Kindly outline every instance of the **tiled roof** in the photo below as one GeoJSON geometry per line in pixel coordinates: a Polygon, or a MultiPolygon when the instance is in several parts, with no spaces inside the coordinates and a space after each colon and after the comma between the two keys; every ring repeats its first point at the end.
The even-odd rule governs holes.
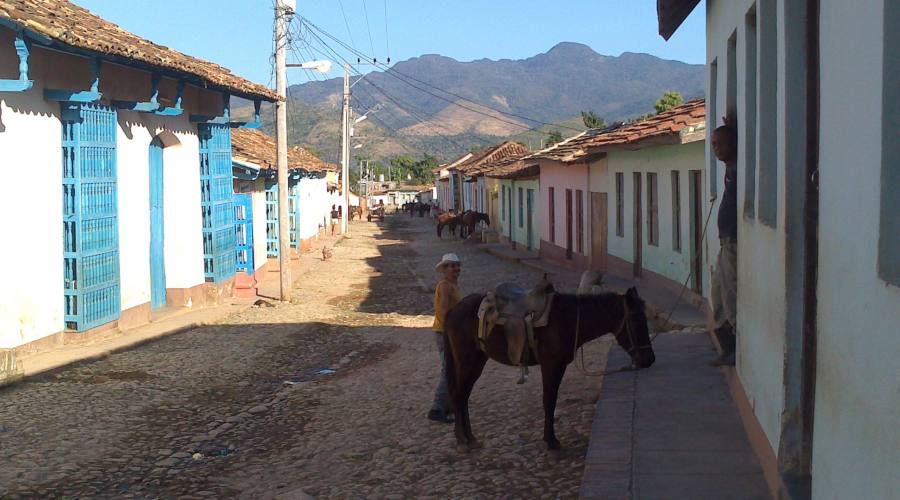
{"type": "Polygon", "coordinates": [[[705,129],[705,106],[703,98],[688,102],[664,112],[638,122],[604,129],[592,129],[555,145],[535,153],[527,158],[540,159],[548,159],[566,162],[578,161],[586,156],[617,149],[633,149],[656,144],[674,144],[684,142],[684,135],[705,129]]]}
{"type": "Polygon", "coordinates": [[[532,177],[538,176],[540,172],[539,166],[533,161],[526,160],[527,155],[518,155],[504,158],[486,165],[487,170],[483,174],[488,177],[502,179],[508,179],[532,177]]]}
{"type": "Polygon", "coordinates": [[[485,173],[489,169],[491,164],[509,157],[519,157],[530,152],[523,144],[512,141],[507,141],[501,144],[487,148],[481,151],[474,153],[471,158],[456,167],[458,170],[467,175],[473,176],[485,173]]]}
{"type": "Polygon", "coordinates": [[[470,159],[473,155],[473,153],[466,153],[453,161],[439,166],[439,170],[442,169],[453,169],[470,159]]]}
{"type": "Polygon", "coordinates": [[[137,36],[66,0],[0,0],[0,16],[25,29],[40,36],[30,36],[36,43],[47,44],[40,38],[51,39],[50,45],[63,49],[72,48],[88,51],[116,60],[126,59],[139,62],[153,67],[195,77],[190,83],[203,87],[214,87],[247,97],[273,101],[278,99],[278,94],[266,87],[231,74],[229,70],[218,65],[189,56],[137,36]]]}
{"type": "MultiPolygon", "coordinates": [[[[256,129],[232,129],[232,156],[236,159],[250,162],[258,165],[264,170],[276,170],[276,144],[274,138],[256,129]]],[[[336,170],[335,165],[328,164],[299,146],[288,147],[288,161],[289,169],[303,169],[313,172],[336,170]]]]}

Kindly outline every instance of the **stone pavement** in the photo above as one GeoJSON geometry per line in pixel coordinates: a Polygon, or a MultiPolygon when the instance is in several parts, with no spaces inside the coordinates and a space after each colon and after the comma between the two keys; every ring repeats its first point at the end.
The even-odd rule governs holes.
{"type": "MultiPolygon", "coordinates": [[[[614,499],[762,499],[771,498],[762,470],[748,440],[721,369],[709,367],[706,363],[714,354],[708,335],[700,331],[694,333],[672,333],[659,335],[654,343],[656,362],[650,369],[633,372],[623,372],[607,375],[597,404],[580,494],[581,498],[614,499]]],[[[608,364],[613,368],[630,363],[625,354],[615,350],[610,353],[608,364]]]]}
{"type": "MultiPolygon", "coordinates": [[[[525,385],[515,385],[516,369],[489,362],[472,395],[472,425],[485,447],[469,454],[457,453],[451,427],[425,419],[439,369],[430,327],[432,290],[437,277],[433,267],[443,252],[456,251],[463,258],[462,291],[484,290],[501,279],[529,284],[538,280],[541,272],[492,257],[461,241],[437,241],[431,220],[389,216],[384,223],[354,222],[353,236],[335,247],[333,259],[316,262],[296,285],[292,303],[242,309],[213,323],[0,389],[0,498],[108,497],[129,498],[303,498],[307,495],[323,498],[575,498],[579,492],[599,380],[569,369],[562,384],[557,411],[557,431],[565,450],[548,454],[543,444],[540,376],[532,376],[525,385]]],[[[592,342],[585,353],[590,371],[603,369],[610,342],[592,342]]]]}

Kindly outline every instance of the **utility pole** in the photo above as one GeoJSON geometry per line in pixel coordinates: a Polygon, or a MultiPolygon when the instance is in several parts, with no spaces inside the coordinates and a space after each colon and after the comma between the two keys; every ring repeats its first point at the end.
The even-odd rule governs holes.
{"type": "Polygon", "coordinates": [[[285,62],[286,26],[287,21],[294,13],[290,0],[277,0],[275,12],[275,27],[276,51],[275,55],[276,69],[276,90],[280,99],[275,103],[276,117],[276,161],[278,192],[279,242],[280,294],[280,301],[290,302],[292,285],[290,265],[290,239],[288,185],[287,131],[286,70],[285,62]]]}
{"type": "Polygon", "coordinates": [[[342,134],[342,174],[343,212],[344,216],[341,220],[342,226],[342,233],[347,235],[349,227],[348,223],[349,197],[349,170],[350,128],[350,86],[349,79],[350,65],[345,63],[344,68],[343,109],[342,117],[343,121],[342,134]]]}

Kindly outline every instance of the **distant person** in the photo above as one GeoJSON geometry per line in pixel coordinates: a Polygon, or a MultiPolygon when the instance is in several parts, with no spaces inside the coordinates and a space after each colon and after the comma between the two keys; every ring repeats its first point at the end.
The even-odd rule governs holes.
{"type": "Polygon", "coordinates": [[[711,298],[715,326],[714,333],[722,349],[722,354],[709,363],[714,366],[734,366],[736,362],[736,305],[737,283],[737,180],[736,162],[737,158],[737,131],[732,119],[724,118],[725,125],[716,128],[712,135],[712,149],[717,159],[726,165],[724,177],[724,190],[717,216],[717,221],[720,245],[717,261],[712,277],[711,298]]]}
{"type": "Polygon", "coordinates": [[[330,216],[331,218],[330,222],[331,230],[331,235],[333,236],[335,232],[335,228],[340,218],[340,211],[336,209],[336,205],[332,205],[331,210],[330,216]]]}
{"type": "Polygon", "coordinates": [[[458,256],[453,253],[444,254],[441,260],[436,266],[436,270],[441,274],[442,278],[437,284],[434,297],[435,318],[432,326],[441,364],[441,375],[435,391],[432,405],[427,417],[431,420],[446,423],[453,422],[452,405],[449,397],[446,364],[444,349],[444,325],[447,312],[461,300],[461,295],[458,285],[458,280],[461,269],[461,262],[458,256]]]}

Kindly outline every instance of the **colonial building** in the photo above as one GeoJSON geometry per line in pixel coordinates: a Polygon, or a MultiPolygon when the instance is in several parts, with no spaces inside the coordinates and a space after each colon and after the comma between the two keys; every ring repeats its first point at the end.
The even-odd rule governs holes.
{"type": "Polygon", "coordinates": [[[489,181],[496,182],[499,195],[496,209],[491,206],[491,211],[498,216],[491,219],[501,241],[509,244],[514,248],[538,254],[539,248],[539,230],[543,216],[537,201],[540,185],[540,170],[536,162],[523,160],[524,155],[506,157],[485,165],[485,175],[489,181]]]}
{"type": "MultiPolygon", "coordinates": [[[[721,116],[729,116],[738,124],[738,202],[737,365],[732,388],[773,490],[797,498],[891,498],[900,488],[896,464],[900,462],[900,399],[898,366],[900,311],[900,123],[900,2],[881,0],[710,0],[706,1],[707,131],[722,124],[721,116]]],[[[668,38],[696,5],[698,0],[658,0],[660,34],[668,38]]],[[[721,198],[724,167],[707,147],[705,191],[710,197],[721,198]]],[[[717,252],[715,224],[710,223],[708,252],[717,252]]]]}
{"type": "Polygon", "coordinates": [[[87,338],[86,333],[149,322],[152,311],[166,307],[196,307],[230,294],[236,263],[231,147],[231,130],[256,124],[231,121],[229,99],[232,94],[256,102],[276,100],[275,92],[230,74],[227,70],[137,37],[65,0],[21,0],[0,3],[0,46],[9,47],[0,56],[0,124],[0,163],[5,164],[10,188],[0,203],[8,225],[3,254],[12,265],[5,279],[12,284],[0,292],[0,345],[5,357],[87,338]]]}
{"type": "Polygon", "coordinates": [[[490,200],[487,195],[485,179],[485,172],[489,170],[488,165],[509,157],[518,157],[528,153],[528,149],[521,144],[513,141],[507,141],[500,144],[485,148],[468,156],[468,158],[455,164],[456,175],[461,192],[462,211],[474,211],[484,213],[489,211],[488,204],[490,200]]]}
{"type": "MultiPolygon", "coordinates": [[[[258,130],[237,129],[232,132],[232,158],[234,177],[235,218],[237,234],[237,266],[238,272],[236,285],[239,290],[252,289],[254,295],[256,286],[266,278],[267,267],[275,268],[280,249],[278,214],[278,193],[276,163],[276,146],[274,138],[258,130]]],[[[327,182],[327,175],[338,168],[321,160],[301,147],[293,146],[288,149],[289,185],[289,222],[291,247],[296,249],[292,257],[309,248],[329,225],[331,205],[335,203],[327,182]]]]}

